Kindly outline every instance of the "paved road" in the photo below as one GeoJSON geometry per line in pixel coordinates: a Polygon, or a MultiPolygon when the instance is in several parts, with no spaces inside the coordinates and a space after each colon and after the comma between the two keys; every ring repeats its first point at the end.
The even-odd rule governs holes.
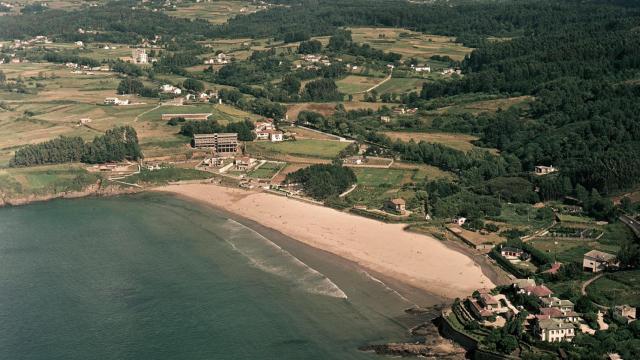
{"type": "Polygon", "coordinates": [[[620,220],[632,229],[636,236],[640,238],[640,222],[626,215],[621,215],[619,218],[620,220]]]}

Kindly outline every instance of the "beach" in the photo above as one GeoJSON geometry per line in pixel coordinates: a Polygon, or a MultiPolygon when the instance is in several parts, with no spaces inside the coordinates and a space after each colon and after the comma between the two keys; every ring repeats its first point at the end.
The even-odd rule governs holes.
{"type": "Polygon", "coordinates": [[[153,191],[173,194],[197,201],[256,222],[312,247],[323,250],[358,264],[364,268],[391,278],[413,287],[425,290],[433,294],[447,298],[467,296],[477,288],[486,287],[491,288],[495,286],[491,279],[484,274],[481,267],[468,256],[447,246],[443,242],[432,237],[405,231],[403,224],[389,224],[324,207],[260,191],[252,191],[209,184],[181,184],[158,187],[153,191]]]}

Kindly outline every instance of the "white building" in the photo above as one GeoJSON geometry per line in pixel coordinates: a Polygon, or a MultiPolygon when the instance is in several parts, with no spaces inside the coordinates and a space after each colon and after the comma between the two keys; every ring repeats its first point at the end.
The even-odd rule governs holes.
{"type": "Polygon", "coordinates": [[[182,91],[181,89],[169,84],[165,84],[161,86],[160,91],[163,93],[168,93],[172,94],[179,95],[183,92],[182,91]]]}
{"type": "Polygon", "coordinates": [[[140,48],[136,48],[132,50],[132,55],[133,63],[140,64],[147,64],[148,62],[148,54],[147,54],[145,49],[140,48]]]}
{"type": "Polygon", "coordinates": [[[573,323],[555,319],[542,319],[537,321],[535,328],[535,332],[538,336],[540,340],[548,342],[572,341],[575,336],[575,326],[573,323]]]}
{"type": "Polygon", "coordinates": [[[283,133],[280,131],[270,131],[269,134],[269,140],[272,142],[278,142],[283,141],[283,133]]]}
{"type": "Polygon", "coordinates": [[[109,98],[105,98],[104,103],[106,105],[127,105],[131,102],[127,99],[120,99],[116,97],[107,97],[109,98]]]}

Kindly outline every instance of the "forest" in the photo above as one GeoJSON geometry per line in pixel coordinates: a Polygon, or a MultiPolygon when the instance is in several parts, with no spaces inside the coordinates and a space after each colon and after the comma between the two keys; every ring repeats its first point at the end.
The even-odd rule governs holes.
{"type": "Polygon", "coordinates": [[[129,126],[123,126],[107,130],[104,135],[97,136],[90,142],[85,142],[81,137],[62,137],[38,144],[27,145],[18,149],[10,162],[10,166],[15,167],[76,162],[93,163],[113,162],[127,160],[138,160],[143,156],[139,145],[136,130],[129,126]]]}
{"type": "Polygon", "coordinates": [[[317,200],[325,200],[331,197],[336,197],[345,191],[352,185],[356,183],[357,179],[354,171],[337,163],[331,164],[315,164],[288,174],[285,181],[290,184],[300,184],[306,193],[317,200]]]}

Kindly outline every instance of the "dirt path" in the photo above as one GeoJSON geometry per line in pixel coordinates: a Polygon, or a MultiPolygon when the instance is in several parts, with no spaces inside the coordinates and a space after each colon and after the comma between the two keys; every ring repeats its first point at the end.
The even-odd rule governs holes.
{"type": "Polygon", "coordinates": [[[143,112],[143,113],[138,114],[134,119],[134,122],[136,122],[138,121],[139,117],[147,113],[157,109],[161,107],[162,105],[161,103],[153,108],[143,112]]]}
{"type": "Polygon", "coordinates": [[[604,276],[604,274],[600,274],[586,281],[582,284],[581,290],[581,294],[584,296],[586,296],[587,295],[586,288],[592,283],[603,276],[604,276]]]}
{"type": "Polygon", "coordinates": [[[391,70],[390,74],[380,82],[366,90],[359,92],[353,94],[353,95],[367,93],[375,89],[391,79],[392,77],[393,70],[391,70]]]}

